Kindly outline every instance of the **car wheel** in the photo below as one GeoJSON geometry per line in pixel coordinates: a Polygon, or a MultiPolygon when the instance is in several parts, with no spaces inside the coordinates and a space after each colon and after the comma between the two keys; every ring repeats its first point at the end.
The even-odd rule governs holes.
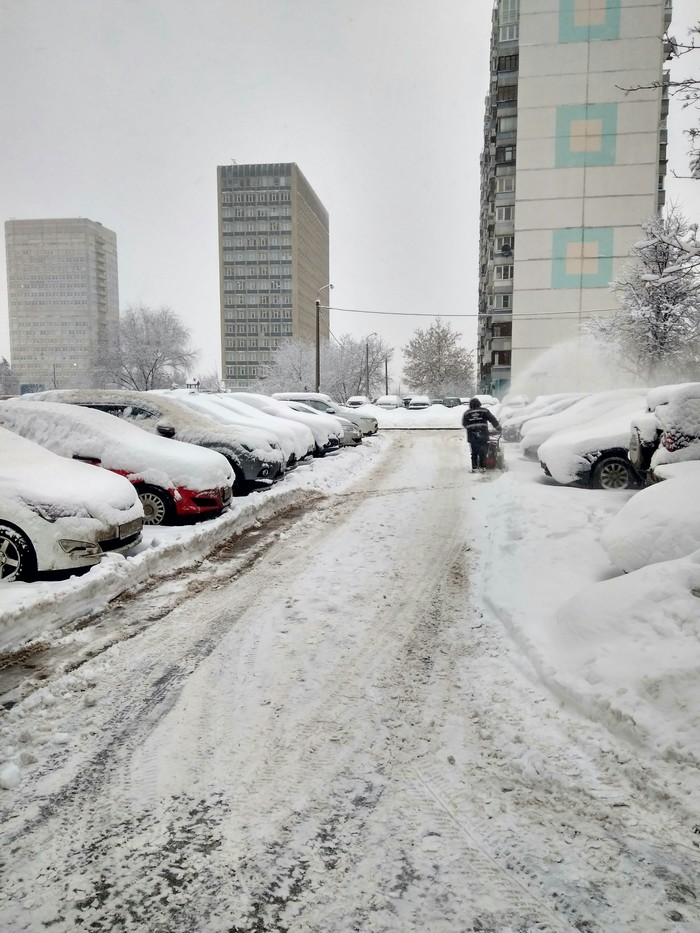
{"type": "Polygon", "coordinates": [[[614,456],[604,458],[596,465],[592,475],[592,485],[598,488],[608,490],[620,490],[636,487],[639,483],[631,464],[621,457],[614,456]]]}
{"type": "Polygon", "coordinates": [[[168,493],[156,487],[150,486],[142,486],[138,488],[138,494],[144,510],[144,525],[156,525],[167,524],[171,521],[173,512],[172,501],[168,493]]]}
{"type": "Polygon", "coordinates": [[[29,581],[36,576],[37,569],[35,552],[30,541],[22,532],[8,525],[0,524],[0,582],[29,581]]]}

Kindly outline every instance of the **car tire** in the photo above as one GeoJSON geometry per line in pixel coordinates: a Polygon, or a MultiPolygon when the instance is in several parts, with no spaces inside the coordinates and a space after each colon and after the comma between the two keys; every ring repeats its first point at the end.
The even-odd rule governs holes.
{"type": "Polygon", "coordinates": [[[631,464],[621,456],[610,456],[602,459],[596,464],[592,473],[592,480],[591,485],[596,488],[607,490],[621,490],[639,487],[639,479],[631,464]]]}
{"type": "Polygon", "coordinates": [[[35,578],[37,573],[37,562],[34,549],[29,539],[20,531],[12,526],[0,522],[0,582],[29,581],[35,578]]]}
{"type": "Polygon", "coordinates": [[[174,510],[172,498],[168,493],[158,487],[147,485],[143,485],[136,488],[144,510],[144,525],[157,525],[170,524],[173,518],[174,510]]]}

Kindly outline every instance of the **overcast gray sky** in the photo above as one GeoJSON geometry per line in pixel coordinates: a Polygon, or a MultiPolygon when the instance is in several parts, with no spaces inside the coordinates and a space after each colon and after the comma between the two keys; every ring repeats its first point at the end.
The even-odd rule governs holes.
{"type": "MultiPolygon", "coordinates": [[[[330,213],[332,302],[339,307],[424,314],[475,314],[477,302],[479,171],[492,2],[485,0],[53,0],[1,0],[0,69],[2,76],[0,174],[1,219],[85,216],[117,232],[121,304],[169,305],[190,329],[203,372],[219,367],[216,165],[229,163],[296,161],[330,213]]],[[[375,331],[397,349],[431,319],[331,312],[332,333],[363,336],[375,331]]],[[[671,192],[700,221],[700,182],[671,182],[671,192]]],[[[0,355],[9,356],[5,262],[0,263],[0,355]]],[[[679,40],[697,13],[697,0],[675,0],[674,31],[679,40]]],[[[475,318],[451,319],[474,346],[475,318]]],[[[674,147],[674,167],[685,172],[684,141],[674,147]]]]}

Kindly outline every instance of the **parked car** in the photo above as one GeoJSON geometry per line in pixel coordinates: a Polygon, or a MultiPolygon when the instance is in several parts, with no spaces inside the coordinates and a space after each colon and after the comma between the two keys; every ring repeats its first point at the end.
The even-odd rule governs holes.
{"type": "Polygon", "coordinates": [[[551,415],[535,418],[522,425],[521,430],[522,439],[520,443],[520,450],[525,458],[538,460],[538,448],[550,437],[560,431],[572,429],[613,409],[625,400],[633,401],[633,412],[638,401],[645,399],[647,388],[612,390],[591,394],[573,404],[565,410],[551,415]]]}
{"type": "Polygon", "coordinates": [[[629,458],[635,469],[651,481],[659,480],[659,469],[665,465],[700,459],[700,382],[657,387],[649,392],[646,402],[646,410],[633,421],[629,441],[629,458]]]}
{"type": "Polygon", "coordinates": [[[322,393],[300,392],[291,392],[289,393],[273,393],[273,398],[285,401],[299,401],[323,413],[332,415],[349,420],[359,428],[363,436],[376,435],[378,428],[378,421],[373,415],[362,413],[355,409],[340,404],[334,401],[327,395],[322,393]]]}
{"type": "Polygon", "coordinates": [[[431,404],[430,398],[428,396],[416,395],[411,397],[408,406],[408,410],[417,410],[429,408],[431,404]]]}
{"type": "Polygon", "coordinates": [[[219,424],[209,417],[190,409],[181,402],[152,393],[123,390],[76,389],[46,391],[30,398],[69,403],[100,410],[136,425],[146,431],[214,450],[224,455],[234,470],[233,495],[244,495],[253,489],[270,485],[284,474],[284,457],[281,448],[260,442],[242,427],[219,424]]]}
{"type": "Polygon", "coordinates": [[[225,458],[219,453],[146,433],[128,422],[118,422],[107,413],[78,406],[31,400],[34,396],[25,396],[6,402],[0,402],[0,425],[62,456],[98,466],[126,477],[134,486],[143,506],[145,524],[169,524],[179,519],[220,514],[230,504],[233,472],[225,458]]]}
{"type": "Polygon", "coordinates": [[[462,402],[460,397],[453,397],[447,396],[442,398],[442,404],[447,407],[451,408],[461,406],[462,402]]]}
{"type": "Polygon", "coordinates": [[[105,553],[125,553],[140,541],[143,522],[143,510],[134,487],[125,479],[108,471],[95,469],[89,465],[61,457],[15,433],[0,427],[0,582],[29,581],[44,573],[82,571],[98,563],[105,553]]]}
{"type": "Polygon", "coordinates": [[[404,407],[402,398],[397,395],[384,395],[377,398],[374,404],[383,409],[391,410],[404,407]]]}
{"type": "Polygon", "coordinates": [[[643,480],[628,458],[629,422],[635,410],[640,410],[642,402],[638,397],[622,401],[616,407],[572,429],[556,433],[539,447],[538,454],[542,467],[546,474],[562,484],[576,483],[607,490],[616,490],[640,487],[643,480]]]}
{"type": "MultiPolygon", "coordinates": [[[[339,437],[340,441],[340,446],[356,446],[362,443],[362,434],[358,426],[349,420],[337,415],[332,415],[333,421],[339,424],[342,432],[339,437]]],[[[315,408],[300,401],[287,400],[289,401],[279,400],[295,411],[316,416],[320,416],[323,420],[329,416],[315,408]]]]}
{"type": "Polygon", "coordinates": [[[359,395],[357,396],[352,396],[348,398],[346,403],[347,407],[353,408],[357,408],[367,404],[371,404],[371,400],[367,396],[359,395]]]}
{"type": "Polygon", "coordinates": [[[314,456],[321,457],[340,446],[340,438],[343,433],[341,424],[336,420],[332,427],[307,413],[293,410],[287,403],[267,396],[254,393],[234,392],[227,394],[227,398],[231,397],[247,404],[260,411],[305,425],[310,429],[314,437],[314,456]]]}

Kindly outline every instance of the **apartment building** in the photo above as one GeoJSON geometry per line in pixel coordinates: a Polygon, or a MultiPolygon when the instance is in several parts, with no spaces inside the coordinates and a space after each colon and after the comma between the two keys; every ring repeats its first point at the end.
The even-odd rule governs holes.
{"type": "Polygon", "coordinates": [[[119,317],[118,275],[116,234],[101,224],[84,218],[61,219],[10,220],[5,223],[11,362],[12,370],[25,387],[65,388],[103,385],[105,378],[100,366],[100,355],[117,336],[119,317]]]}
{"type": "Polygon", "coordinates": [[[612,313],[617,305],[609,287],[628,260],[631,246],[640,239],[640,224],[663,207],[666,164],[666,121],[668,106],[663,67],[669,50],[662,39],[671,19],[671,0],[495,0],[492,17],[490,86],[486,101],[481,177],[478,362],[481,391],[503,395],[514,381],[537,368],[537,359],[548,349],[576,338],[587,317],[612,313]]]}
{"type": "MultiPolygon", "coordinates": [[[[327,211],[295,163],[221,165],[217,169],[219,229],[221,343],[223,377],[228,388],[245,388],[255,383],[261,365],[266,363],[282,341],[291,337],[316,341],[316,298],[328,305],[329,263],[329,231],[327,211]]],[[[321,340],[328,340],[328,311],[322,308],[320,326],[321,340]]]]}

